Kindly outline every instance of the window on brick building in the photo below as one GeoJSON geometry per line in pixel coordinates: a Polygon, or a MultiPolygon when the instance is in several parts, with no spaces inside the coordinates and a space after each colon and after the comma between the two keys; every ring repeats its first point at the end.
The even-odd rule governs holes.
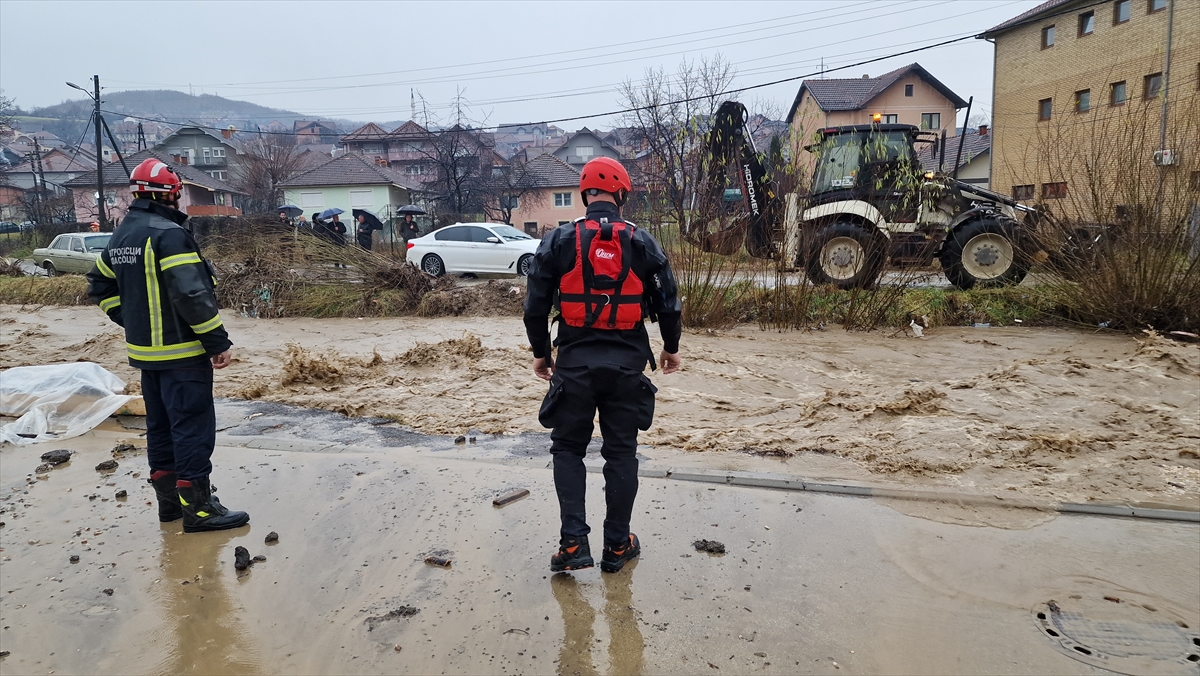
{"type": "Polygon", "coordinates": [[[1051,183],[1042,183],[1041,197],[1043,200],[1052,199],[1064,199],[1067,195],[1067,182],[1055,182],[1051,183]]]}
{"type": "Polygon", "coordinates": [[[1154,13],[1163,10],[1167,7],[1167,0],[1148,0],[1148,13],[1154,13]]]}
{"type": "Polygon", "coordinates": [[[1114,7],[1113,21],[1114,25],[1129,21],[1131,14],[1131,0],[1118,0],[1114,7]]]}
{"type": "Polygon", "coordinates": [[[1147,100],[1157,98],[1161,92],[1163,79],[1161,72],[1145,76],[1144,83],[1143,97],[1147,100]]]}
{"type": "Polygon", "coordinates": [[[1050,98],[1039,100],[1038,109],[1039,120],[1047,120],[1051,119],[1052,113],[1052,99],[1050,98]]]}
{"type": "Polygon", "coordinates": [[[1051,47],[1055,44],[1055,26],[1053,25],[1042,28],[1042,38],[1041,45],[1043,49],[1051,47]]]}
{"type": "Polygon", "coordinates": [[[1120,82],[1112,83],[1110,86],[1110,105],[1121,105],[1125,103],[1127,99],[1126,81],[1122,81],[1120,82]]]}
{"type": "Polygon", "coordinates": [[[1076,112],[1086,112],[1090,110],[1090,89],[1086,89],[1075,92],[1075,108],[1076,112]]]}
{"type": "Polygon", "coordinates": [[[904,94],[905,97],[914,97],[914,84],[906,84],[904,94]]]}
{"type": "Polygon", "coordinates": [[[1095,27],[1095,15],[1094,11],[1089,11],[1079,15],[1079,19],[1078,32],[1079,36],[1083,36],[1093,34],[1095,27]]]}
{"type": "Polygon", "coordinates": [[[1035,186],[1031,184],[1026,185],[1014,185],[1012,191],[1013,199],[1020,201],[1032,200],[1034,198],[1035,190],[1035,186]]]}

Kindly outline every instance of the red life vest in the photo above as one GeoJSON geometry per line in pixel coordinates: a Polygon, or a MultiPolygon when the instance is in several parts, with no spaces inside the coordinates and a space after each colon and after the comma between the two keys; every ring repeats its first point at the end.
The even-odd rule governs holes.
{"type": "Polygon", "coordinates": [[[559,289],[560,312],[563,321],[570,326],[614,330],[626,330],[634,328],[642,319],[643,281],[631,270],[632,256],[631,243],[635,225],[621,221],[611,222],[604,218],[599,221],[581,219],[576,222],[576,255],[574,268],[561,278],[559,289]]]}

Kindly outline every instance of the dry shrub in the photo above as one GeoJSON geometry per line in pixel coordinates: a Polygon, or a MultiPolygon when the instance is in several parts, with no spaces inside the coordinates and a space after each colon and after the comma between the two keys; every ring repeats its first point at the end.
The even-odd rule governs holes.
{"type": "Polygon", "coordinates": [[[22,305],[55,305],[66,306],[90,304],[87,294],[87,282],[85,277],[77,275],[65,275],[56,277],[29,276],[22,278],[0,277],[0,303],[22,305]]]}
{"type": "Polygon", "coordinates": [[[12,258],[0,258],[0,276],[7,277],[23,277],[27,275],[22,265],[20,259],[12,258]]]}

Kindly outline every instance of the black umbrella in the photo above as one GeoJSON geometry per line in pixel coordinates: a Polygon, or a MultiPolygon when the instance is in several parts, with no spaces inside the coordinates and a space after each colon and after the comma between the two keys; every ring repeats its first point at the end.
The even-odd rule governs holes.
{"type": "Polygon", "coordinates": [[[295,218],[303,214],[303,209],[297,206],[289,204],[285,204],[277,208],[276,212],[284,212],[288,218],[295,218]]]}
{"type": "Polygon", "coordinates": [[[365,222],[374,230],[383,230],[383,225],[379,218],[371,212],[364,209],[352,209],[352,214],[356,222],[359,216],[365,217],[365,222]]]}
{"type": "Polygon", "coordinates": [[[397,213],[402,215],[406,214],[423,215],[427,213],[417,205],[403,205],[397,209],[397,213]]]}

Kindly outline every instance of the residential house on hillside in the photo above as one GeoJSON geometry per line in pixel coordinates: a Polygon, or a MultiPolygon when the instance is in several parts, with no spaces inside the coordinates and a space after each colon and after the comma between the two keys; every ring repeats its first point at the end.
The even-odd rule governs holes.
{"type": "Polygon", "coordinates": [[[519,151],[528,148],[559,144],[565,136],[565,132],[554,125],[543,123],[527,123],[523,124],[501,124],[497,129],[494,135],[496,151],[506,158],[510,158],[519,151]]]}
{"type": "Polygon", "coordinates": [[[536,237],[557,226],[570,222],[584,215],[586,210],[579,195],[580,172],[553,155],[547,154],[536,157],[521,167],[514,168],[514,171],[523,171],[526,179],[520,182],[525,189],[511,213],[513,225],[536,237]]]}
{"type": "Polygon", "coordinates": [[[304,169],[308,169],[322,164],[332,158],[340,156],[346,152],[340,146],[333,144],[305,144],[296,146],[295,152],[299,160],[300,166],[304,169]]]}
{"type": "Polygon", "coordinates": [[[233,179],[236,168],[237,156],[244,151],[243,143],[236,137],[236,129],[230,128],[217,132],[195,124],[190,124],[181,127],[152,148],[171,157],[175,162],[196,167],[218,180],[225,181],[233,179]]]}
{"type": "MultiPolygon", "coordinates": [[[[234,206],[235,200],[241,198],[245,193],[193,166],[175,162],[165,151],[145,150],[126,157],[125,162],[131,169],[146,159],[153,157],[167,164],[180,178],[183,184],[179,209],[191,216],[236,216],[241,214],[240,209],[234,206]]],[[[106,216],[112,223],[124,217],[133,198],[129,186],[129,178],[119,161],[103,166],[104,202],[106,216]]],[[[97,177],[94,169],[63,184],[73,192],[76,218],[82,222],[99,218],[98,205],[101,201],[97,192],[97,177]]]]}
{"type": "Polygon", "coordinates": [[[412,121],[408,121],[390,132],[373,123],[369,123],[340,138],[348,153],[356,154],[401,173],[414,185],[425,185],[435,183],[440,179],[439,172],[444,171],[454,155],[458,171],[486,178],[494,167],[503,167],[507,161],[495,153],[490,135],[457,125],[445,130],[432,132],[412,121]]]}
{"type": "Polygon", "coordinates": [[[568,136],[563,145],[554,151],[554,156],[566,163],[579,170],[589,161],[594,158],[604,156],[620,161],[622,157],[618,150],[601,138],[601,134],[585,127],[577,132],[568,136]]]}
{"type": "Polygon", "coordinates": [[[958,161],[958,180],[985,188],[990,188],[991,150],[991,136],[988,125],[981,125],[977,130],[968,129],[965,135],[947,137],[944,155],[934,156],[934,148],[932,144],[921,144],[917,146],[917,155],[925,171],[941,171],[948,175],[953,173],[955,160],[959,155],[960,141],[962,146],[961,157],[958,161]]]}
{"type": "Polygon", "coordinates": [[[330,144],[337,143],[339,134],[334,123],[324,121],[294,120],[292,133],[296,135],[298,144],[330,144]]]}
{"type": "MultiPolygon", "coordinates": [[[[308,214],[335,207],[343,210],[345,222],[350,223],[352,209],[359,208],[369,210],[386,223],[395,216],[397,207],[413,203],[421,191],[421,185],[404,175],[366,158],[360,154],[351,152],[304,171],[280,183],[286,203],[297,205],[308,214]]],[[[394,241],[394,233],[390,228],[384,235],[384,241],[394,241]]]]}
{"type": "Polygon", "coordinates": [[[1138,194],[1200,193],[1200,125],[1195,117],[1200,91],[1200,2],[1173,0],[1050,0],[986,31],[980,37],[994,42],[992,188],[1024,201],[1042,202],[1062,216],[1102,222],[1150,205],[1120,202],[1141,200],[1138,194]],[[1111,208],[1112,213],[1091,213],[1098,208],[1111,208]],[[1107,200],[1093,200],[1093,195],[1111,195],[1107,200]]]}
{"type": "Polygon", "coordinates": [[[873,78],[866,74],[857,79],[806,79],[802,83],[786,118],[797,144],[802,144],[811,139],[815,131],[824,127],[872,123],[877,113],[880,123],[912,124],[931,131],[952,130],[956,127],[956,111],[968,103],[935,78],[919,64],[914,63],[873,78]]]}
{"type": "Polygon", "coordinates": [[[66,183],[79,175],[95,170],[95,157],[81,150],[76,151],[54,148],[42,153],[39,164],[29,159],[4,173],[10,185],[25,191],[42,184],[43,176],[47,192],[59,194],[67,192],[66,183]]]}

